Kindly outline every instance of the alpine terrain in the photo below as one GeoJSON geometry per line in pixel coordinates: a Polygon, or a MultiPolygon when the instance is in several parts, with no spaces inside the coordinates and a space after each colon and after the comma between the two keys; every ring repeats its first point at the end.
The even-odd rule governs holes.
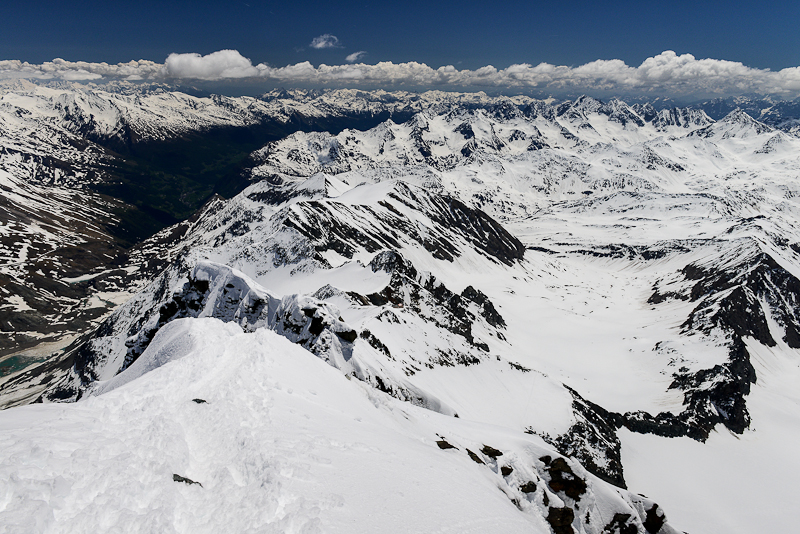
{"type": "Polygon", "coordinates": [[[741,99],[670,108],[585,97],[563,101],[444,92],[275,91],[259,97],[194,96],[163,85],[34,84],[18,81],[4,85],[0,97],[0,350],[0,522],[8,532],[512,532],[628,534],[792,532],[800,461],[794,449],[800,434],[800,135],[795,104],[741,99]]]}

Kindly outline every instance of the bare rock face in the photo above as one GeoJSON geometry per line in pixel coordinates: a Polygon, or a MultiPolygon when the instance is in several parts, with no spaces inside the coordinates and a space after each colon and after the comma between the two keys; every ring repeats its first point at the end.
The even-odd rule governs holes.
{"type": "Polygon", "coordinates": [[[302,201],[294,205],[293,211],[284,219],[283,224],[295,230],[310,242],[316,251],[332,250],[350,259],[359,247],[373,253],[385,248],[396,249],[406,240],[420,245],[435,258],[452,262],[461,255],[461,241],[493,260],[510,266],[523,257],[524,248],[520,241],[489,216],[450,196],[430,192],[403,182],[397,182],[377,206],[355,205],[344,206],[328,201],[302,201]],[[412,221],[408,213],[420,213],[430,220],[429,232],[422,232],[412,221]],[[369,221],[371,225],[365,226],[362,221],[369,221]]]}

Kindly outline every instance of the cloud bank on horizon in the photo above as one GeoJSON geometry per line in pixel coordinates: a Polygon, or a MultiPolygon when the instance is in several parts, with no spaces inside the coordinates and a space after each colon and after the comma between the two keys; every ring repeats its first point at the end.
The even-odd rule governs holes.
{"type": "MultiPolygon", "coordinates": [[[[60,58],[39,65],[15,60],[0,60],[0,79],[21,78],[56,79],[73,81],[114,79],[159,81],[184,80],[268,80],[284,84],[308,84],[340,86],[463,89],[533,89],[549,91],[595,91],[677,96],[700,94],[725,96],[751,93],[776,95],[786,98],[800,97],[800,67],[785,68],[779,71],[752,68],[738,62],[714,59],[697,59],[691,54],[678,54],[669,50],[647,59],[637,67],[632,67],[619,60],[598,60],[575,67],[547,64],[516,64],[500,70],[490,65],[474,70],[459,70],[451,65],[435,68],[416,62],[397,63],[383,62],[372,64],[357,63],[315,66],[307,61],[282,67],[273,67],[262,63],[255,65],[236,50],[222,50],[204,56],[194,53],[169,55],[163,64],[146,60],[115,64],[66,61],[60,58]]],[[[360,52],[348,56],[347,60],[358,61],[360,52]]]]}

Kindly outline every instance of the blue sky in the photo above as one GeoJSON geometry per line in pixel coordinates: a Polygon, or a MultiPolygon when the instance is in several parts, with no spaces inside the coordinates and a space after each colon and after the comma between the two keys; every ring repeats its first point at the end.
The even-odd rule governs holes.
{"type": "MultiPolygon", "coordinates": [[[[239,1],[227,3],[203,1],[153,2],[44,2],[36,0],[5,5],[0,22],[0,77],[21,76],[30,70],[1,60],[18,60],[38,66],[59,57],[71,62],[116,63],[145,59],[155,63],[142,71],[144,79],[166,78],[241,79],[247,77],[274,81],[273,85],[317,84],[362,85],[408,84],[419,78],[425,84],[508,87],[590,89],[638,91],[721,94],[752,91],[770,92],[792,98],[800,94],[800,1],[763,3],[738,1],[724,2],[586,1],[530,2],[512,1],[492,4],[468,0],[437,2],[379,2],[239,1]],[[401,72],[339,70],[333,73],[308,70],[321,64],[347,66],[350,62],[374,65],[383,62],[403,65],[401,72]],[[212,54],[222,50],[237,51],[215,56],[205,64],[166,61],[170,54],[212,54]],[[580,69],[557,73],[528,72],[520,76],[515,65],[534,67],[542,63],[580,69]],[[487,77],[480,69],[488,65],[511,71],[487,77]],[[305,74],[267,70],[301,64],[305,74]],[[449,65],[469,75],[460,77],[435,70],[449,65]],[[424,63],[433,70],[420,76],[412,62],[424,63]],[[335,46],[312,47],[314,40],[335,46]],[[612,64],[597,60],[621,60],[612,64]]],[[[58,69],[70,71],[65,79],[91,79],[110,75],[100,67],[50,65],[36,75],[49,76],[58,69]]]]}
{"type": "Polygon", "coordinates": [[[70,60],[117,62],[139,59],[162,61],[172,52],[210,53],[222,49],[235,49],[254,62],[280,66],[300,62],[340,64],[349,53],[366,51],[363,61],[423,62],[433,67],[450,64],[472,69],[491,64],[500,68],[517,63],[577,65],[598,59],[620,59],[633,66],[665,50],[741,62],[748,66],[776,70],[800,65],[800,2],[585,2],[581,1],[488,3],[470,1],[420,2],[349,2],[267,1],[250,0],[234,2],[49,2],[33,1],[8,3],[0,20],[0,59],[18,59],[37,64],[58,57],[70,60]],[[314,37],[329,33],[339,38],[341,48],[315,49],[308,46],[314,37]]]}

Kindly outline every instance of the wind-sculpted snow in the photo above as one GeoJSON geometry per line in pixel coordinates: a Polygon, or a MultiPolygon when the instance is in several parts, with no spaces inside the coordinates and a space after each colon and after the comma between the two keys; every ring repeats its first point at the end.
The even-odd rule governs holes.
{"type": "MultiPolygon", "coordinates": [[[[80,355],[76,370],[81,374],[84,383],[92,383],[101,376],[115,376],[133,365],[146,370],[153,368],[151,363],[137,364],[157,332],[177,319],[188,317],[211,317],[236,324],[245,332],[252,332],[262,327],[273,330],[345,372],[353,372],[353,366],[348,363],[352,356],[352,345],[357,333],[342,321],[336,308],[309,297],[294,295],[278,298],[241,273],[225,266],[208,262],[201,262],[195,266],[185,283],[172,293],[171,297],[158,307],[158,311],[141,328],[126,339],[124,359],[115,354],[92,353],[92,347],[80,355]],[[107,367],[117,365],[122,360],[122,365],[117,369],[107,367]]],[[[115,325],[112,320],[111,330],[131,333],[131,326],[126,324],[115,325]]],[[[100,338],[94,345],[102,346],[107,343],[100,338]]],[[[101,385],[99,390],[106,391],[108,386],[101,385]]]]}
{"type": "Polygon", "coordinates": [[[294,199],[284,202],[273,195],[263,195],[264,184],[253,185],[228,206],[208,209],[184,235],[193,248],[173,251],[180,260],[105,323],[93,338],[71,354],[75,370],[56,379],[44,397],[52,400],[74,398],[93,382],[107,380],[136,363],[160,328],[177,318],[210,316],[237,323],[247,332],[264,326],[284,335],[334,366],[397,397],[447,413],[455,411],[406,378],[424,367],[476,364],[488,358],[487,335],[502,340],[503,318],[486,295],[472,286],[457,295],[429,273],[421,272],[403,258],[388,263],[381,258],[402,258],[397,252],[380,252],[388,248],[425,256],[434,261],[485,261],[506,267],[522,257],[522,244],[483,213],[461,203],[404,183],[370,185],[349,189],[326,178],[315,178],[297,191],[294,199]],[[289,267],[296,276],[330,268],[330,252],[343,260],[366,254],[375,256],[364,272],[385,273],[385,287],[367,291],[341,291],[334,287],[316,292],[327,297],[341,295],[350,307],[363,309],[361,323],[375,323],[359,332],[343,323],[337,309],[306,296],[274,297],[243,274],[225,266],[195,260],[205,243],[213,245],[205,253],[218,258],[227,254],[230,262],[266,277],[289,267]],[[433,325],[436,336],[397,346],[383,331],[424,329],[427,324],[433,325]],[[383,360],[377,351],[395,351],[390,363],[383,360]],[[259,254],[258,250],[272,250],[272,255],[259,254]],[[324,224],[313,220],[320,216],[326,217],[324,224]]]}

